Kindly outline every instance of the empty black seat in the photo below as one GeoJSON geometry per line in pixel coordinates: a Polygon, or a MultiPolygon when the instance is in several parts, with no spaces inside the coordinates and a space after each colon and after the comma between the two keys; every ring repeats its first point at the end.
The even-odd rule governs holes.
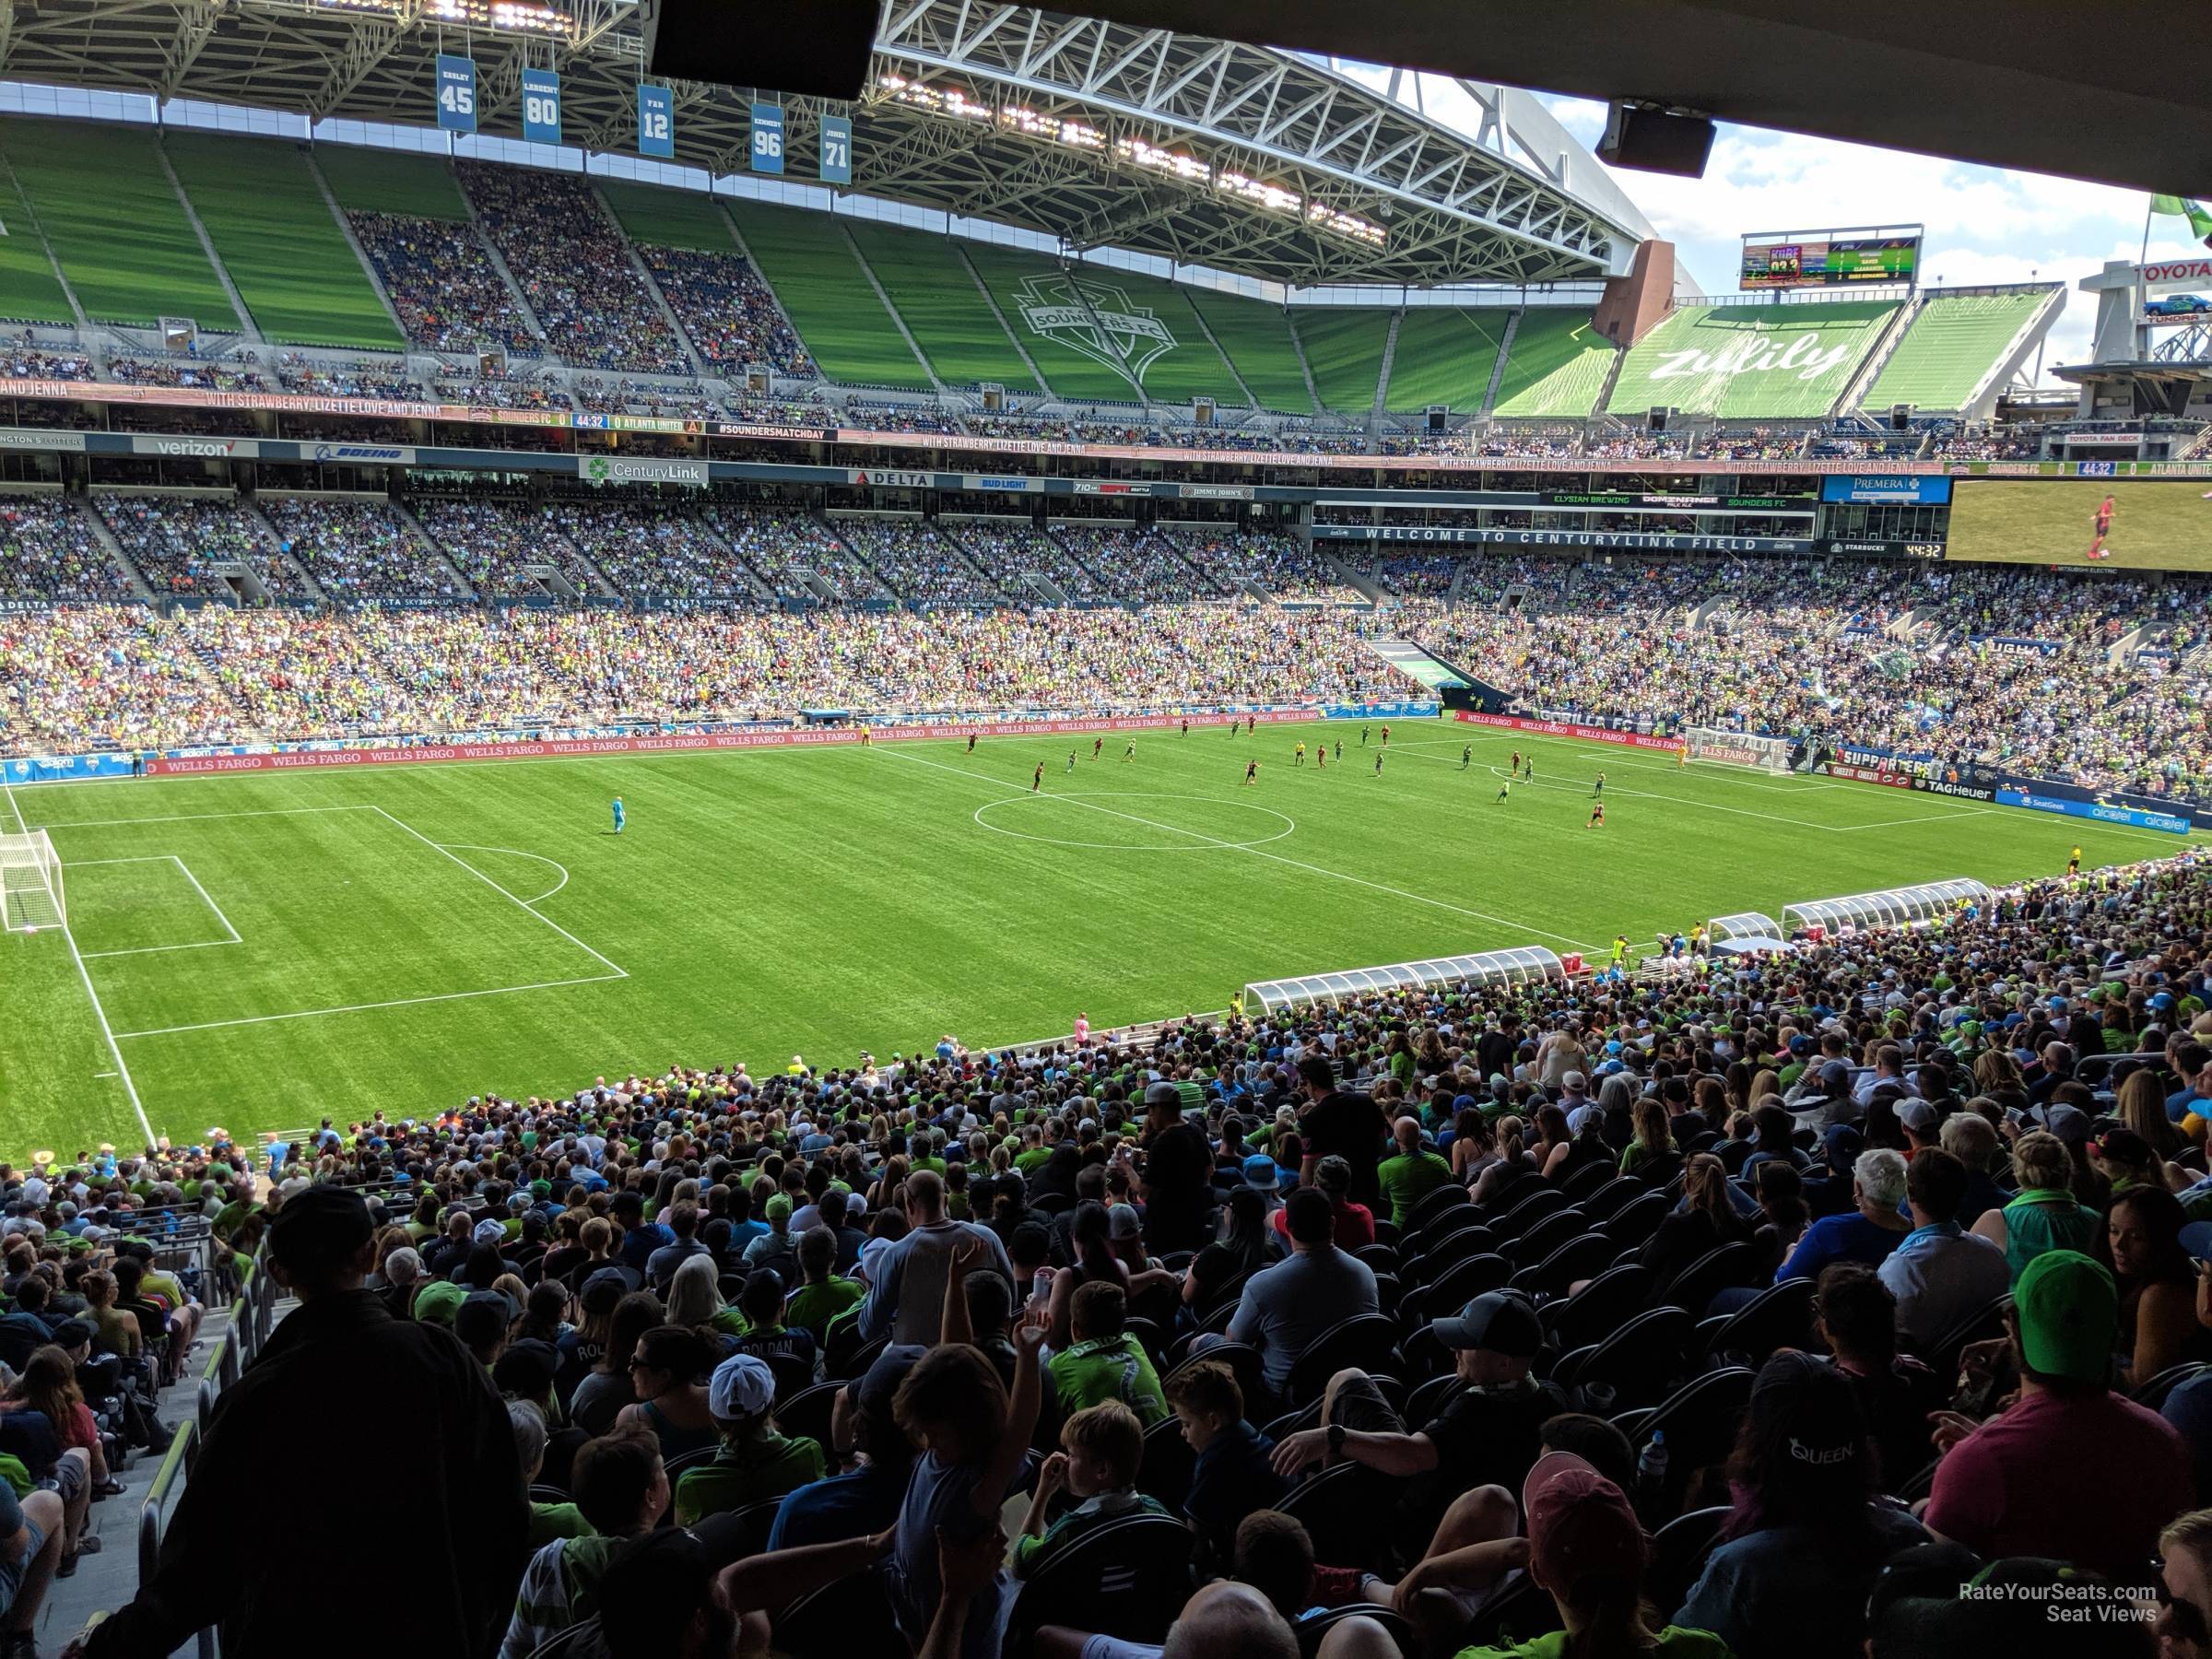
{"type": "Polygon", "coordinates": [[[1729,1367],[1696,1376],[1642,1417],[1629,1436],[1640,1453],[1656,1434],[1664,1433],[1667,1458],[1666,1479],[1658,1491],[1636,1493],[1638,1504],[1649,1522],[1669,1519],[1679,1510],[1693,1477],[1701,1469],[1724,1465],[1734,1446],[1749,1398],[1756,1372],[1745,1367],[1729,1367]]]}
{"type": "Polygon", "coordinates": [[[1611,1241],[1599,1233],[1583,1233],[1566,1240],[1537,1264],[1517,1272],[1510,1282],[1512,1288],[1536,1297],[1563,1297],[1576,1281],[1594,1278],[1609,1268],[1618,1252],[1611,1241]]]}
{"type": "Polygon", "coordinates": [[[1471,1299],[1506,1284],[1512,1277],[1514,1265],[1502,1254],[1481,1254],[1465,1259],[1444,1273],[1428,1289],[1424,1306],[1430,1319],[1458,1312],[1471,1299]]]}
{"type": "Polygon", "coordinates": [[[1554,1371],[1553,1380],[1564,1387],[1588,1389],[1595,1385],[1610,1390],[1614,1410],[1653,1404],[1665,1397],[1685,1368],[1687,1350],[1695,1331],[1688,1314],[1678,1307],[1665,1306],[1642,1312],[1592,1347],[1564,1356],[1554,1371]]]}
{"type": "Polygon", "coordinates": [[[1142,1458],[1135,1481],[1135,1490],[1159,1500],[1172,1512],[1181,1512],[1194,1470],[1194,1454],[1182,1432],[1180,1420],[1171,1415],[1147,1427],[1144,1435],[1142,1458]]]}
{"type": "Polygon", "coordinates": [[[1551,1343],[1564,1354],[1598,1343],[1645,1306],[1653,1285],[1653,1274],[1637,1263],[1612,1266],[1599,1273],[1581,1290],[1564,1301],[1548,1304],[1541,1312],[1551,1343]]]}
{"type": "Polygon", "coordinates": [[[1159,1642],[1191,1594],[1190,1564],[1194,1537],[1183,1522],[1170,1517],[1141,1513],[1120,1517],[1070,1535],[1035,1556],[1012,1608],[1006,1653],[1028,1653],[1034,1632],[1044,1624],[1056,1624],[1138,1642],[1159,1642]]]}
{"type": "Polygon", "coordinates": [[[1802,1277],[1781,1281],[1764,1290],[1737,1312],[1707,1319],[1699,1328],[1703,1350],[1720,1363],[1757,1368],[1781,1347],[1810,1347],[1812,1333],[1812,1303],[1816,1281],[1802,1277]]]}
{"type": "Polygon", "coordinates": [[[1505,1244],[1502,1252],[1518,1265],[1524,1266],[1539,1262],[1568,1240],[1593,1230],[1581,1209],[1570,1206],[1545,1218],[1505,1244]]]}
{"type": "Polygon", "coordinates": [[[1756,1285],[1766,1270],[1760,1246],[1746,1240],[1715,1246],[1683,1267],[1657,1294],[1665,1300],[1688,1312],[1694,1318],[1702,1317],[1713,1297],[1722,1289],[1748,1288],[1756,1285]]]}
{"type": "Polygon", "coordinates": [[[1391,1371],[1396,1359],[1396,1324],[1382,1314],[1361,1314],[1338,1323],[1313,1339],[1294,1363],[1286,1386],[1286,1405],[1298,1406],[1319,1397],[1331,1375],[1347,1367],[1371,1372],[1391,1371]]]}
{"type": "Polygon", "coordinates": [[[1631,1198],[1599,1226],[1599,1230],[1621,1248],[1641,1246],[1655,1232],[1676,1201],[1663,1192],[1650,1191],[1631,1198]]]}

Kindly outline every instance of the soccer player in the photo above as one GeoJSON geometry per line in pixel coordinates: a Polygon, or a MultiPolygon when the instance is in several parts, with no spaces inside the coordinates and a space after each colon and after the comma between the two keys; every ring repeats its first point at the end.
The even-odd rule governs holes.
{"type": "Polygon", "coordinates": [[[613,834],[619,835],[623,833],[626,826],[626,813],[622,799],[618,795],[612,800],[613,834]]]}
{"type": "Polygon", "coordinates": [[[1533,782],[1534,771],[1534,758],[1532,753],[1525,760],[1524,771],[1524,781],[1533,782]]]}
{"type": "Polygon", "coordinates": [[[2082,851],[2077,844],[2071,848],[2066,874],[2071,877],[2079,875],[2082,851]]]}
{"type": "Polygon", "coordinates": [[[1465,771],[1468,770],[1471,764],[1471,744],[1463,746],[1463,753],[1461,770],[1465,771]]]}
{"type": "Polygon", "coordinates": [[[2094,535],[2087,554],[2088,559],[2093,561],[2107,559],[2112,551],[2106,543],[2115,509],[2114,497],[2109,492],[2103,499],[2095,515],[2094,535]]]}
{"type": "Polygon", "coordinates": [[[1368,742],[1369,729],[1368,725],[1363,723],[1360,734],[1360,742],[1362,747],[1366,747],[1368,742]]]}
{"type": "Polygon", "coordinates": [[[1181,735],[1187,738],[1190,724],[1187,716],[1182,719],[1181,725],[1181,735]]]}
{"type": "Polygon", "coordinates": [[[1625,935],[1617,934],[1612,946],[1612,967],[1617,970],[1623,969],[1630,947],[1630,944],[1625,935]]]}
{"type": "Polygon", "coordinates": [[[1675,751],[1678,770],[1687,768],[1687,741],[1682,741],[1675,751]]]}
{"type": "Polygon", "coordinates": [[[1335,759],[1341,763],[1343,757],[1343,745],[1340,737],[1335,743],[1335,759]]]}
{"type": "Polygon", "coordinates": [[[1316,770],[1324,770],[1329,759],[1329,747],[1325,742],[1316,746],[1315,757],[1316,770]]]}
{"type": "Polygon", "coordinates": [[[1594,782],[1594,798],[1602,798],[1603,792],[1606,781],[1606,774],[1601,771],[1596,776],[1594,782]]]}
{"type": "Polygon", "coordinates": [[[1390,729],[1387,724],[1383,724],[1381,728],[1381,746],[1386,748],[1389,741],[1390,729]]]}
{"type": "Polygon", "coordinates": [[[976,748],[978,738],[978,734],[971,730],[968,736],[966,750],[967,755],[972,755],[976,748]]]}
{"type": "Polygon", "coordinates": [[[1065,771],[1071,774],[1075,771],[1078,756],[1078,750],[1072,747],[1067,759],[1065,771]]]}
{"type": "Polygon", "coordinates": [[[1512,779],[1510,774],[1501,780],[1500,791],[1493,804],[1508,802],[1512,779]]]}
{"type": "Polygon", "coordinates": [[[1032,784],[1032,794],[1041,792],[1044,765],[1041,759],[1036,765],[1033,774],[1032,784]]]}
{"type": "Polygon", "coordinates": [[[1133,738],[1127,742],[1124,758],[1124,763],[1133,763],[1135,757],[1135,746],[1133,738]]]}
{"type": "Polygon", "coordinates": [[[1305,743],[1301,740],[1297,743],[1294,752],[1294,767],[1302,768],[1305,762],[1306,755],[1306,747],[1305,743]]]}
{"type": "Polygon", "coordinates": [[[1100,735],[1094,739],[1094,747],[1093,758],[1094,761],[1100,759],[1102,752],[1103,737],[1100,735]]]}
{"type": "Polygon", "coordinates": [[[1376,776],[1382,775],[1383,759],[1383,753],[1382,749],[1378,748],[1375,755],[1374,771],[1376,776]]]}
{"type": "Polygon", "coordinates": [[[1590,818],[1586,821],[1585,828],[1603,827],[1605,819],[1605,807],[1601,799],[1594,804],[1590,818]]]}
{"type": "Polygon", "coordinates": [[[1255,784],[1260,763],[1255,759],[1248,760],[1247,767],[1242,785],[1247,786],[1255,784]]]}
{"type": "Polygon", "coordinates": [[[872,743],[872,727],[866,724],[863,724],[860,733],[861,747],[870,747],[872,743]]]}
{"type": "Polygon", "coordinates": [[[1516,749],[1512,752],[1509,766],[1509,772],[1512,775],[1518,777],[1522,761],[1521,752],[1516,749]]]}

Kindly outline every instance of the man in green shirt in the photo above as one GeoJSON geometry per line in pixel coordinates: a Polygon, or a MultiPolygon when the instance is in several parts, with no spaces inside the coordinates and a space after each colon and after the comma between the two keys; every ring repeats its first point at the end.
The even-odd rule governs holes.
{"type": "Polygon", "coordinates": [[[838,1237],[829,1227],[818,1225],[808,1230],[798,1241],[796,1256],[806,1282],[787,1299],[783,1318],[786,1325],[809,1332],[818,1347],[825,1342],[825,1329],[833,1317],[865,1300],[866,1288],[855,1281],[832,1276],[838,1252],[838,1237]]]}
{"type": "Polygon", "coordinates": [[[1392,1130],[1397,1152],[1377,1166],[1377,1180],[1383,1195],[1390,1201],[1392,1221],[1402,1229],[1406,1226],[1410,1213],[1426,1194],[1452,1180],[1451,1164],[1441,1156],[1422,1147],[1420,1124],[1411,1116],[1397,1119],[1392,1130]]]}
{"type": "Polygon", "coordinates": [[[723,1439],[714,1459],[684,1472],[676,1483],[674,1510],[677,1524],[688,1527],[708,1515],[734,1511],[772,1499],[825,1477],[822,1449],[814,1440],[782,1436],[771,1424],[775,1392],[774,1374],[765,1360],[750,1354],[736,1354],[724,1360],[713,1372],[708,1390],[708,1406],[723,1439]]]}
{"type": "Polygon", "coordinates": [[[1065,1417],[1105,1401],[1118,1401],[1131,1409],[1146,1428],[1170,1415],[1155,1368],[1138,1341],[1125,1333],[1126,1295],[1117,1283],[1095,1279],[1077,1289],[1071,1303],[1071,1346],[1052,1357],[1047,1368],[1053,1380],[1055,1402],[1065,1417]]]}

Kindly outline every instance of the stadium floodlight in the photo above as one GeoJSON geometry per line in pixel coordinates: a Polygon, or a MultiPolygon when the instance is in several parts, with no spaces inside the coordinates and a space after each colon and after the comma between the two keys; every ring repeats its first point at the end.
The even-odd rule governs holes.
{"type": "Polygon", "coordinates": [[[37,829],[27,833],[0,835],[0,917],[8,932],[30,932],[41,927],[66,926],[63,867],[46,830],[37,829]]]}
{"type": "Polygon", "coordinates": [[[1704,761],[1754,769],[1779,775],[1789,774],[1795,744],[1791,738],[1750,735],[1716,728],[1688,727],[1684,729],[1685,759],[1690,761],[1704,761]]]}

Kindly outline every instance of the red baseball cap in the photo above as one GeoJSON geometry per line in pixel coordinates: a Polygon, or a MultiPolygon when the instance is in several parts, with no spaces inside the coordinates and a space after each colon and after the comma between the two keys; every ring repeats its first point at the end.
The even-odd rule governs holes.
{"type": "Polygon", "coordinates": [[[1625,1494],[1584,1459],[1567,1452],[1551,1452],[1537,1459],[1524,1486],[1523,1511],[1534,1566],[1546,1586],[1566,1592],[1580,1580],[1597,1577],[1635,1583],[1645,1562],[1645,1539],[1641,1524],[1625,1494]]]}

